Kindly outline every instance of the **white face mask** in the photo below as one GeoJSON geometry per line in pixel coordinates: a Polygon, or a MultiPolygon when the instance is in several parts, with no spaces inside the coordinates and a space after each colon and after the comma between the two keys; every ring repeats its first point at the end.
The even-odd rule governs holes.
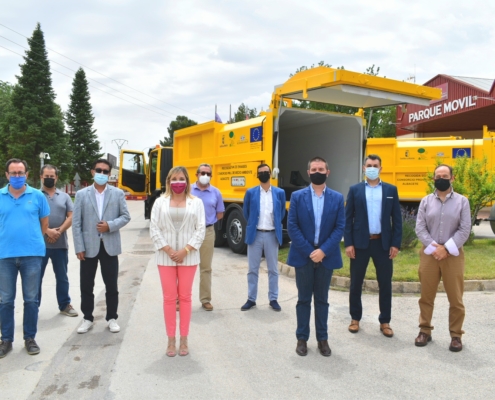
{"type": "Polygon", "coordinates": [[[210,181],[210,177],[206,175],[201,175],[199,178],[199,182],[203,185],[207,185],[210,181]]]}

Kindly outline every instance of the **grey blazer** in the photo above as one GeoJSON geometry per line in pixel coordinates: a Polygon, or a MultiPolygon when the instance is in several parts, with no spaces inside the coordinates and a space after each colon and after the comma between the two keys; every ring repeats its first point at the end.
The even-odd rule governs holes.
{"type": "Polygon", "coordinates": [[[100,221],[96,199],[94,184],[81,190],[76,193],[72,224],[74,245],[76,254],[80,252],[85,252],[85,257],[93,258],[97,256],[99,252],[102,238],[107,253],[111,256],[116,256],[122,252],[120,234],[119,230],[127,224],[131,219],[128,211],[124,193],[121,189],[108,185],[105,192],[103,208],[102,219],[108,223],[109,227],[109,232],[102,233],[100,238],[95,225],[100,221]]]}

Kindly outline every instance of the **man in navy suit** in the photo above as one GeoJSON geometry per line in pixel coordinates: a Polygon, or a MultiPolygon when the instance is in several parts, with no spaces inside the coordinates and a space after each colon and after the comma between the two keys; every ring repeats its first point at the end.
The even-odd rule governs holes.
{"type": "Polygon", "coordinates": [[[344,216],[344,203],[342,194],[332,190],[326,186],[326,180],[330,173],[328,166],[325,160],[320,157],[316,157],[308,162],[308,174],[312,183],[309,187],[292,193],[288,218],[288,232],[292,242],[289,252],[287,263],[295,268],[296,282],[298,293],[298,301],[296,306],[297,324],[296,336],[297,340],[296,353],[301,356],[307,355],[307,343],[310,333],[310,326],[311,302],[314,295],[316,336],[320,353],[324,356],[331,356],[331,350],[328,344],[328,293],[333,271],[342,267],[342,259],[339,245],[343,234],[345,221],[344,216]]]}
{"type": "Polygon", "coordinates": [[[361,301],[362,287],[368,264],[371,257],[375,266],[377,279],[379,287],[380,330],[387,337],[393,337],[393,331],[390,326],[391,314],[392,290],[393,260],[398,254],[402,238],[402,220],[397,188],[380,180],[379,175],[381,168],[381,158],[377,155],[367,155],[363,169],[367,180],[351,187],[347,199],[345,213],[346,218],[344,239],[346,248],[346,254],[350,259],[350,270],[351,278],[349,298],[350,304],[351,323],[348,330],[352,333],[357,333],[362,315],[362,305],[361,301]]]}
{"type": "Polygon", "coordinates": [[[248,258],[249,270],[247,275],[248,283],[248,301],[241,307],[241,311],[247,311],[256,305],[258,286],[258,276],[262,254],[264,250],[268,270],[269,286],[268,296],[271,308],[275,311],[282,311],[278,301],[278,249],[282,242],[282,221],[285,215],[285,204],[286,200],[284,190],[270,184],[271,168],[266,164],[260,164],[257,169],[257,175],[261,185],[248,189],[244,198],[243,211],[247,224],[247,232],[245,242],[248,246],[248,258]]]}

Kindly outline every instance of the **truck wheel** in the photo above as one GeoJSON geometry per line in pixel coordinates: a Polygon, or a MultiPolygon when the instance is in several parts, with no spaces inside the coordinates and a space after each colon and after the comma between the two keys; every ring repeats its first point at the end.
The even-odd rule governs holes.
{"type": "Polygon", "coordinates": [[[229,246],[233,252],[238,254],[242,254],[246,253],[247,246],[244,242],[246,233],[246,222],[242,213],[238,210],[233,210],[229,215],[227,222],[226,230],[227,240],[229,246]]]}
{"type": "Polygon", "coordinates": [[[219,230],[215,229],[215,236],[214,247],[224,247],[227,243],[227,236],[224,230],[219,230]]]}
{"type": "Polygon", "coordinates": [[[490,214],[490,223],[492,231],[495,235],[495,205],[493,205],[490,214]]]}

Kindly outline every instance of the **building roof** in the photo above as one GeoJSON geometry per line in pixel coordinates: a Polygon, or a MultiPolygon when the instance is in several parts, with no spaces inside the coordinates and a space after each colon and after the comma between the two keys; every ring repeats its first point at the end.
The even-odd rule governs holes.
{"type": "Polygon", "coordinates": [[[488,93],[490,93],[492,87],[494,83],[494,79],[477,78],[471,77],[452,76],[450,77],[460,81],[475,87],[488,93]]]}

